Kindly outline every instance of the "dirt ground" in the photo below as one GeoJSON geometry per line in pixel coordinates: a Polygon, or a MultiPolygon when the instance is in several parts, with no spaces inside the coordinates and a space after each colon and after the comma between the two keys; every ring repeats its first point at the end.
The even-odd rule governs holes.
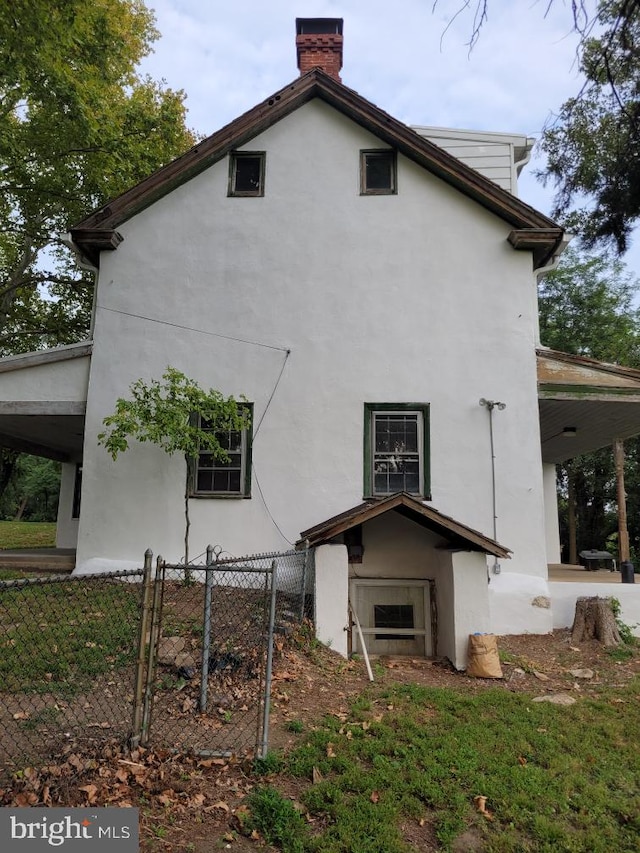
{"type": "MultiPolygon", "coordinates": [[[[247,794],[258,781],[252,773],[251,757],[232,759],[177,756],[166,751],[138,750],[129,754],[116,745],[108,745],[93,755],[72,754],[61,765],[27,769],[20,780],[0,791],[0,803],[7,805],[100,805],[140,806],[142,852],[211,853],[216,850],[255,851],[268,849],[259,838],[247,838],[238,832],[237,812],[247,794]]],[[[498,638],[503,670],[502,680],[476,679],[454,671],[446,661],[379,657],[373,664],[375,681],[380,684],[413,683],[434,687],[449,687],[475,693],[492,687],[536,696],[566,692],[577,698],[596,694],[605,687],[622,687],[640,671],[640,655],[636,652],[630,660],[618,661],[596,641],[573,646],[567,629],[546,636],[527,635],[498,638]]],[[[344,660],[329,650],[315,644],[291,642],[282,648],[275,660],[270,727],[270,749],[288,749],[301,739],[288,729],[292,720],[300,721],[306,730],[326,714],[340,715],[348,711],[350,701],[369,686],[364,663],[344,660]]],[[[407,842],[421,851],[437,850],[432,839],[414,839],[408,831],[407,842]]],[[[287,793],[297,801],[294,786],[287,793]]]]}

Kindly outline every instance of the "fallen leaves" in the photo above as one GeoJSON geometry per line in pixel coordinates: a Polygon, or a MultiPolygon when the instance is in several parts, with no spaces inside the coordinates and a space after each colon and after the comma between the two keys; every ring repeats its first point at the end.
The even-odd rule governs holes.
{"type": "Polygon", "coordinates": [[[474,797],[474,803],[478,812],[484,816],[488,820],[493,821],[494,817],[493,813],[489,811],[486,807],[487,797],[483,795],[478,795],[474,797]]]}

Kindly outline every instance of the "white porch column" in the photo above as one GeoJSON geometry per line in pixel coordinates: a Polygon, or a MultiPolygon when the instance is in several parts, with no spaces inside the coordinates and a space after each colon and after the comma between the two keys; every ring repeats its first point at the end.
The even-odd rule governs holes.
{"type": "Polygon", "coordinates": [[[76,462],[61,464],[61,478],[57,519],[56,534],[56,548],[75,548],[77,544],[79,519],[72,516],[76,473],[76,462]]]}
{"type": "Polygon", "coordinates": [[[317,639],[344,657],[348,654],[347,636],[348,618],[348,556],[346,546],[337,544],[325,544],[315,549],[315,618],[317,639]]]}
{"type": "Polygon", "coordinates": [[[556,464],[543,463],[543,488],[546,546],[547,563],[561,563],[561,557],[557,492],[556,464]]]}

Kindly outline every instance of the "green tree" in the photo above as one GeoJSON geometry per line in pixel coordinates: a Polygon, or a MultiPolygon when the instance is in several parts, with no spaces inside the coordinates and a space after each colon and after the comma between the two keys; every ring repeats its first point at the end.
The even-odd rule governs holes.
{"type": "Polygon", "coordinates": [[[16,459],[10,478],[0,500],[0,514],[4,519],[39,521],[55,521],[57,516],[58,499],[60,483],[60,463],[47,459],[43,459],[21,453],[16,459]]]}
{"type": "MultiPolygon", "coordinates": [[[[544,277],[539,289],[540,335],[542,343],[552,348],[609,362],[640,366],[640,315],[634,306],[640,285],[637,279],[627,272],[621,261],[606,254],[587,255],[570,248],[563,256],[557,270],[544,277]]],[[[578,550],[603,547],[609,537],[617,531],[616,498],[616,480],[611,448],[603,448],[597,451],[583,455],[558,466],[558,479],[560,491],[561,531],[566,542],[568,480],[572,478],[575,494],[578,550]]],[[[626,442],[628,461],[626,476],[629,496],[640,491],[640,440],[634,439],[626,442]]],[[[632,511],[634,497],[629,506],[629,525],[630,539],[636,549],[640,546],[640,516],[632,511]]]]}
{"type": "Polygon", "coordinates": [[[580,54],[580,68],[586,81],[580,93],[563,104],[556,119],[544,133],[541,145],[549,160],[542,177],[553,182],[557,190],[554,215],[563,219],[582,239],[586,246],[613,245],[619,254],[627,249],[629,236],[640,216],[640,4],[635,0],[601,0],[590,32],[597,32],[596,36],[583,36],[580,54]]]}
{"type": "Polygon", "coordinates": [[[114,413],[104,419],[105,431],[99,434],[98,441],[111,455],[114,460],[129,448],[130,438],[140,442],[151,442],[170,455],[177,453],[185,457],[185,484],[184,499],[185,511],[184,562],[187,567],[189,560],[189,499],[192,471],[191,464],[200,451],[205,450],[217,460],[229,462],[229,456],[220,441],[221,434],[231,431],[240,431],[249,428],[249,413],[246,406],[232,397],[225,398],[220,392],[212,389],[206,391],[179,371],[169,366],[161,377],[163,381],[153,380],[147,383],[140,379],[130,385],[130,399],[118,398],[114,413]]]}
{"type": "Polygon", "coordinates": [[[88,333],[93,285],[93,275],[79,270],[61,236],[92,209],[130,187],[185,150],[194,142],[184,123],[184,95],[138,74],[136,67],[158,37],[152,13],[138,0],[14,0],[0,4],[0,355],[82,340],[88,333]]]}
{"type": "MultiPolygon", "coordinates": [[[[545,182],[550,181],[556,186],[554,215],[581,237],[586,247],[613,246],[620,255],[627,249],[629,235],[640,217],[640,3],[636,0],[572,0],[561,5],[566,8],[567,22],[579,36],[577,55],[584,82],[575,96],[564,103],[543,134],[541,145],[547,156],[548,166],[538,174],[545,182]]],[[[435,0],[434,7],[449,12],[449,25],[463,13],[470,16],[469,47],[473,49],[489,19],[489,12],[497,7],[495,0],[435,0]]],[[[559,0],[549,0],[538,7],[544,15],[553,6],[561,6],[559,0]]]]}
{"type": "Polygon", "coordinates": [[[605,253],[588,255],[570,247],[563,255],[557,270],[545,276],[539,287],[538,298],[541,340],[543,344],[557,350],[605,361],[633,366],[640,366],[640,316],[634,304],[640,286],[640,282],[628,271],[620,260],[605,253]]]}

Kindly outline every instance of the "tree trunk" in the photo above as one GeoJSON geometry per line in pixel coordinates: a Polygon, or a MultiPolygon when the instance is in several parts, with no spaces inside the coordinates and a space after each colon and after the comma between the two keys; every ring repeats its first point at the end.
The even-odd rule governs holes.
{"type": "Polygon", "coordinates": [[[28,501],[28,497],[22,497],[18,508],[13,520],[15,521],[19,521],[21,520],[28,501]]]}
{"type": "Polygon", "coordinates": [[[615,619],[611,602],[608,598],[602,598],[597,597],[581,597],[577,599],[571,640],[574,644],[593,639],[599,640],[606,646],[617,646],[622,642],[615,619]]]}

